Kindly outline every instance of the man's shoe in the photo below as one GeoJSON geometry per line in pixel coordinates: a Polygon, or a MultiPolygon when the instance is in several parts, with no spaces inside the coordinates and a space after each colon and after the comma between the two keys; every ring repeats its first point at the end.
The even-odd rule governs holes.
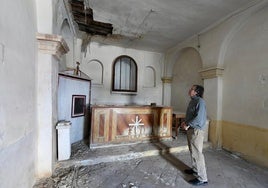
{"type": "Polygon", "coordinates": [[[189,183],[195,186],[204,186],[208,184],[208,182],[206,181],[201,181],[196,178],[194,179],[189,181],[189,183]]]}
{"type": "Polygon", "coordinates": [[[186,169],[183,171],[187,174],[191,174],[189,175],[193,174],[196,174],[196,172],[192,169],[186,169]]]}

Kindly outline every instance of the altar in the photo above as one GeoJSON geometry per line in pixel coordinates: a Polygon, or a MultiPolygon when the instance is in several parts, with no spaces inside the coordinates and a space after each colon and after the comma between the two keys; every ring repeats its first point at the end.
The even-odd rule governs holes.
{"type": "Polygon", "coordinates": [[[166,139],[171,138],[172,134],[172,108],[165,106],[135,105],[127,106],[129,105],[95,105],[91,107],[91,119],[90,142],[90,148],[95,147],[113,144],[120,144],[133,143],[143,141],[157,140],[162,139],[166,139]]]}

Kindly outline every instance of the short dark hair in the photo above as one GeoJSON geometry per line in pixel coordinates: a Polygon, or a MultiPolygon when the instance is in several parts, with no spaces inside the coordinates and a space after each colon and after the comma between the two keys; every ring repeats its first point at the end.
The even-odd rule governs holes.
{"type": "Polygon", "coordinates": [[[195,91],[197,94],[196,95],[202,98],[203,98],[204,88],[203,86],[199,85],[194,85],[195,87],[195,91]]]}

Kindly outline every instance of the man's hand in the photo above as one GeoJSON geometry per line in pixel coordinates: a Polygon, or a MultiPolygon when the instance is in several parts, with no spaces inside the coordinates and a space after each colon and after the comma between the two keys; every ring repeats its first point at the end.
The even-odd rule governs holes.
{"type": "Polygon", "coordinates": [[[183,123],[182,121],[181,126],[183,130],[188,130],[189,126],[184,122],[183,123]]]}

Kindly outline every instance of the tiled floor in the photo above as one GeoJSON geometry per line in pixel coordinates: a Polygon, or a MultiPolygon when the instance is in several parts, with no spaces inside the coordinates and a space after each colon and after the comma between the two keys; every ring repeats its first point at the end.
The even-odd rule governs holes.
{"type": "MultiPolygon", "coordinates": [[[[70,160],[59,162],[55,171],[51,177],[37,182],[34,188],[51,187],[90,188],[148,188],[179,187],[181,188],[194,187],[187,182],[194,177],[183,173],[184,169],[189,168],[190,164],[190,159],[185,136],[181,134],[178,140],[162,141],[155,143],[144,143],[119,146],[107,148],[90,149],[82,142],[74,144],[72,148],[72,155],[70,160]]],[[[204,152],[207,168],[208,179],[209,183],[206,187],[215,188],[268,188],[268,169],[262,168],[249,163],[223,150],[216,150],[210,149],[209,144],[206,142],[204,152]]]]}

